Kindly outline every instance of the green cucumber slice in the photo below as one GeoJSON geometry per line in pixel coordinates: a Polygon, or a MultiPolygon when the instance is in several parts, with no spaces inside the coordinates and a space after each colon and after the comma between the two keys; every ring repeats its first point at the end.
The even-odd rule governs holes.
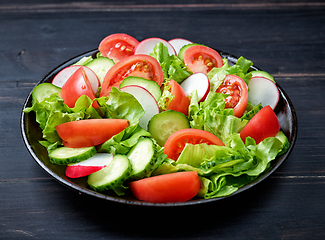
{"type": "Polygon", "coordinates": [[[54,150],[49,153],[49,157],[51,162],[59,165],[66,165],[68,164],[80,162],[89,158],[96,154],[96,149],[93,145],[92,147],[77,148],[61,147],[54,150]]]}
{"type": "Polygon", "coordinates": [[[268,73],[264,71],[258,70],[254,70],[256,71],[252,71],[248,73],[251,74],[251,77],[263,77],[268,79],[274,82],[275,83],[274,77],[268,73]]]}
{"type": "Polygon", "coordinates": [[[156,160],[155,156],[155,152],[156,152],[155,146],[152,140],[148,138],[142,138],[129,152],[127,155],[130,161],[132,166],[132,170],[130,176],[131,179],[139,179],[144,177],[153,170],[154,165],[156,160]]]}
{"type": "Polygon", "coordinates": [[[173,133],[179,130],[187,128],[190,128],[190,126],[188,118],[182,113],[175,111],[171,110],[167,110],[153,116],[150,120],[148,126],[148,130],[152,136],[160,146],[164,146],[165,143],[169,136],[173,133]]]}
{"type": "Polygon", "coordinates": [[[60,96],[61,90],[61,88],[56,86],[51,83],[41,83],[35,87],[32,93],[32,99],[33,103],[36,101],[40,102],[44,101],[44,99],[48,98],[54,93],[58,93],[59,97],[60,96]]]}
{"type": "Polygon", "coordinates": [[[254,116],[264,107],[260,104],[257,105],[244,114],[241,118],[241,119],[245,120],[249,120],[253,118],[253,116],[254,116]]]}
{"type": "Polygon", "coordinates": [[[162,94],[159,84],[157,82],[142,78],[141,77],[129,76],[124,79],[120,85],[120,88],[130,85],[135,85],[140,86],[144,88],[150,92],[153,95],[157,102],[158,102],[162,94]]]}
{"type": "Polygon", "coordinates": [[[88,185],[96,191],[105,191],[113,188],[118,187],[129,177],[131,169],[132,169],[131,164],[127,156],[123,155],[115,155],[110,163],[104,168],[96,172],[89,175],[88,178],[88,185]]]}
{"type": "Polygon", "coordinates": [[[106,74],[110,68],[114,65],[114,61],[111,59],[104,57],[100,57],[96,58],[84,65],[94,71],[97,76],[98,77],[101,84],[102,84],[106,74]]]}

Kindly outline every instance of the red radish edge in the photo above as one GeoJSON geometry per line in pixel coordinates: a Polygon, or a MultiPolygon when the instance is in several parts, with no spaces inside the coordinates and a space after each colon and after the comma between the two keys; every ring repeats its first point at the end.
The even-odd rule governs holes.
{"type": "Polygon", "coordinates": [[[193,74],[187,78],[181,83],[181,86],[184,90],[185,92],[189,97],[196,89],[197,91],[199,101],[200,102],[204,101],[209,92],[210,88],[210,82],[206,74],[202,73],[195,73],[193,74]]]}
{"type": "Polygon", "coordinates": [[[100,83],[99,79],[95,73],[89,68],[85,66],[75,65],[71,65],[73,66],[69,66],[63,69],[56,75],[52,81],[52,84],[61,88],[64,84],[70,77],[73,73],[77,71],[80,67],[83,67],[89,80],[95,94],[97,92],[100,85],[100,83]]]}
{"type": "Polygon", "coordinates": [[[157,102],[151,93],[146,89],[140,86],[134,85],[130,85],[123,87],[119,90],[126,92],[132,95],[136,98],[143,108],[145,112],[143,116],[140,119],[139,125],[144,129],[147,130],[148,126],[148,123],[152,116],[159,113],[159,107],[157,102]]]}
{"type": "Polygon", "coordinates": [[[135,47],[134,52],[134,54],[144,54],[148,55],[152,52],[154,48],[157,43],[162,42],[168,49],[169,54],[172,55],[176,55],[176,52],[172,45],[165,40],[160,38],[149,38],[139,42],[139,44],[135,47]]]}
{"type": "Polygon", "coordinates": [[[96,153],[96,154],[88,159],[85,160],[77,163],[67,165],[65,175],[70,178],[78,178],[90,175],[90,174],[98,171],[107,166],[111,160],[112,160],[113,156],[112,154],[104,153],[96,153]]]}
{"type": "Polygon", "coordinates": [[[248,85],[249,90],[248,95],[248,101],[249,101],[253,104],[257,105],[257,104],[261,103],[263,107],[267,106],[268,105],[274,110],[278,103],[280,96],[280,95],[279,91],[275,83],[271,80],[267,78],[257,76],[259,77],[252,77],[248,85]]]}

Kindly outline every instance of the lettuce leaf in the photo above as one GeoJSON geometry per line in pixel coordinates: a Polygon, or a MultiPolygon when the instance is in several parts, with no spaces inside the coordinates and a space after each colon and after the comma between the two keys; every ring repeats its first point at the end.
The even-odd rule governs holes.
{"type": "Polygon", "coordinates": [[[179,83],[181,83],[181,82],[192,74],[192,72],[188,70],[186,66],[181,59],[174,55],[169,55],[168,48],[161,43],[157,43],[153,50],[149,55],[156,59],[160,65],[162,69],[164,75],[164,79],[165,81],[173,79],[175,81],[179,83]]]}
{"type": "Polygon", "coordinates": [[[251,61],[243,57],[241,57],[237,60],[236,64],[231,66],[226,58],[223,59],[224,65],[220,68],[213,68],[207,75],[210,81],[210,86],[211,90],[209,91],[215,92],[221,84],[226,76],[230,74],[239,76],[240,77],[248,84],[249,78],[250,80],[250,75],[247,74],[250,68],[253,64],[251,61]]]}
{"type": "Polygon", "coordinates": [[[238,118],[234,116],[233,109],[225,109],[225,95],[220,93],[210,92],[209,93],[205,101],[199,104],[197,100],[197,96],[195,93],[193,96],[189,108],[189,118],[191,127],[194,128],[204,130],[214,134],[224,143],[227,143],[227,138],[233,134],[238,132],[247,124],[248,120],[238,118]]]}
{"type": "Polygon", "coordinates": [[[114,155],[119,154],[127,154],[132,147],[135,146],[141,137],[149,137],[152,135],[151,134],[143,129],[139,126],[129,135],[131,136],[127,137],[125,129],[108,140],[99,147],[98,152],[105,152],[110,153],[114,155]]]}
{"type": "Polygon", "coordinates": [[[248,138],[245,145],[238,134],[233,134],[227,146],[219,146],[203,144],[186,144],[185,148],[176,162],[170,159],[163,162],[152,174],[155,175],[181,171],[196,171],[199,175],[201,182],[201,188],[198,196],[208,198],[220,197],[229,195],[236,191],[241,187],[249,183],[258,177],[258,176],[269,168],[270,164],[283,149],[283,144],[278,138],[274,137],[268,138],[256,145],[254,140],[248,138]]]}
{"type": "Polygon", "coordinates": [[[121,91],[117,88],[113,87],[109,95],[109,96],[96,99],[100,107],[99,107],[101,112],[105,118],[125,119],[129,120],[129,125],[126,129],[125,133],[127,137],[137,128],[139,123],[139,119],[144,115],[144,111],[141,105],[133,95],[121,91]]]}
{"type": "Polygon", "coordinates": [[[82,96],[75,109],[70,108],[64,104],[64,100],[59,97],[57,93],[55,93],[42,101],[43,102],[33,101],[32,107],[22,110],[26,113],[33,111],[36,115],[36,120],[42,130],[43,138],[51,143],[62,142],[56,131],[55,126],[66,122],[84,119],[88,118],[95,114],[93,110],[91,105],[92,101],[88,101],[87,96],[82,96]]]}

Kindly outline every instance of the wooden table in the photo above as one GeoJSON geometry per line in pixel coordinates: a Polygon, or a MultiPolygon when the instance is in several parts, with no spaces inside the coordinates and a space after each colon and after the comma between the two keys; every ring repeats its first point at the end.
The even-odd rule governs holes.
{"type": "Polygon", "coordinates": [[[71,1],[4,1],[0,3],[0,148],[0,239],[202,239],[325,239],[325,233],[325,119],[324,95],[325,89],[325,3],[299,0],[282,3],[278,1],[190,1],[157,1],[153,4],[148,1],[82,1],[78,3],[71,1]],[[299,129],[295,147],[290,156],[279,169],[266,180],[248,191],[226,200],[209,204],[174,208],[162,208],[131,206],[99,200],[82,195],[61,185],[40,168],[29,154],[22,140],[20,128],[20,116],[24,100],[35,84],[49,71],[66,60],[79,54],[95,48],[104,37],[117,32],[127,33],[140,40],[150,37],[158,37],[166,39],[181,37],[219,49],[237,56],[243,56],[253,61],[255,65],[273,75],[292,100],[297,114],[299,129]]]}

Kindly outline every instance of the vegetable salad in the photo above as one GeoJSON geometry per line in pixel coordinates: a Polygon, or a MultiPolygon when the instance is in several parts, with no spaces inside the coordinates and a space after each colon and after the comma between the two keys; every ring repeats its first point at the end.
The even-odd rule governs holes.
{"type": "Polygon", "coordinates": [[[290,142],[280,129],[280,125],[274,112],[279,94],[272,76],[265,72],[252,70],[253,62],[241,56],[233,66],[226,58],[222,59],[219,53],[210,47],[183,39],[175,39],[168,41],[157,38],[146,39],[140,42],[126,34],[111,34],[101,42],[96,56],[85,57],[56,75],[51,83],[42,83],[35,87],[32,94],[32,106],[24,109],[25,113],[34,112],[43,136],[40,144],[46,148],[52,163],[68,166],[66,174],[70,178],[87,177],[90,188],[96,191],[112,191],[118,195],[132,194],[140,200],[151,202],[174,202],[185,201],[195,198],[213,198],[227,196],[235,192],[241,187],[251,182],[268,169],[275,158],[287,151],[290,142]],[[261,91],[272,92],[268,95],[259,96],[250,88],[256,87],[256,82],[261,85],[261,91]],[[271,90],[262,89],[264,85],[271,86],[271,90]]]}

